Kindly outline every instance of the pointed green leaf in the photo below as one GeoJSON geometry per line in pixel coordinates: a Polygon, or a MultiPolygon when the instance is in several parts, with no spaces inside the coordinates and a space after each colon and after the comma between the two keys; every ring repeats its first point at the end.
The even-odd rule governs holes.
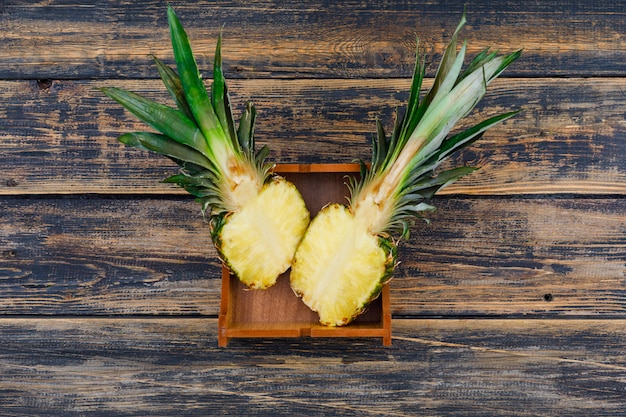
{"type": "Polygon", "coordinates": [[[463,79],[467,76],[475,71],[480,67],[484,65],[488,62],[492,60],[497,56],[496,52],[490,52],[489,48],[486,48],[477,55],[474,58],[459,77],[457,81],[457,84],[463,79]]]}
{"type": "MultiPolygon", "coordinates": [[[[392,142],[395,143],[399,137],[406,137],[412,130],[410,126],[417,124],[421,116],[418,111],[420,107],[420,99],[421,89],[426,70],[424,60],[419,58],[419,41],[417,41],[415,65],[412,81],[409,93],[409,97],[406,108],[404,120],[400,125],[401,129],[398,133],[397,137],[392,139],[392,142]]],[[[399,120],[398,116],[395,120],[399,120]]]]}
{"type": "Polygon", "coordinates": [[[504,57],[501,62],[498,68],[491,76],[489,80],[490,81],[495,78],[499,76],[506,68],[520,57],[522,53],[522,49],[520,49],[504,57]]]}
{"type": "MultiPolygon", "coordinates": [[[[419,99],[421,87],[425,74],[426,69],[424,64],[419,64],[420,60],[417,60],[413,76],[408,105],[407,105],[404,116],[395,120],[401,120],[397,130],[398,134],[393,135],[389,145],[389,151],[383,169],[385,169],[393,163],[413,131],[419,123],[427,107],[421,104],[419,99]]],[[[416,50],[416,56],[420,52],[416,50]]]]}
{"type": "Polygon", "coordinates": [[[200,76],[197,64],[192,51],[188,37],[185,31],[177,17],[172,7],[168,5],[168,20],[170,27],[171,40],[178,72],[185,94],[186,100],[190,107],[196,121],[206,140],[210,142],[215,139],[222,141],[225,139],[225,134],[212,106],[211,102],[203,82],[200,76]]]}
{"type": "Polygon", "coordinates": [[[464,12],[461,19],[445,51],[436,74],[435,80],[431,89],[423,101],[428,104],[433,101],[436,95],[441,94],[445,94],[450,91],[456,80],[463,62],[466,47],[465,43],[460,51],[457,55],[457,39],[460,31],[466,22],[466,17],[464,12]]]}
{"type": "Polygon", "coordinates": [[[479,138],[487,130],[495,125],[504,121],[512,117],[520,112],[520,110],[505,113],[492,117],[481,122],[474,126],[446,139],[443,143],[439,150],[435,155],[440,160],[448,157],[454,152],[459,150],[469,145],[479,138]]]}
{"type": "Polygon", "coordinates": [[[418,194],[427,199],[430,199],[436,192],[452,183],[462,176],[467,175],[475,171],[478,168],[466,166],[462,166],[443,171],[433,177],[422,175],[419,179],[415,180],[411,183],[407,183],[398,195],[402,197],[403,196],[418,194]]]}
{"type": "Polygon", "coordinates": [[[106,95],[119,103],[145,123],[171,138],[175,138],[178,142],[189,146],[204,154],[208,153],[208,147],[202,135],[194,122],[189,119],[179,111],[151,100],[145,98],[129,91],[113,87],[108,87],[99,89],[106,95]]]}
{"type": "Polygon", "coordinates": [[[266,159],[269,154],[269,148],[266,144],[256,153],[255,158],[255,162],[256,166],[261,167],[264,163],[266,159]]]}
{"type": "Polygon", "coordinates": [[[195,197],[202,198],[216,195],[215,186],[208,180],[199,180],[194,178],[194,177],[183,174],[175,174],[163,180],[162,183],[169,183],[176,184],[185,189],[187,192],[195,197]]]}
{"type": "Polygon", "coordinates": [[[210,161],[204,155],[190,147],[177,142],[168,136],[147,132],[132,132],[123,135],[118,138],[119,141],[128,145],[155,152],[160,154],[177,160],[189,162],[207,169],[212,169],[213,167],[210,161]]]}
{"type": "Polygon", "coordinates": [[[228,135],[231,141],[234,145],[238,145],[233,116],[225,78],[222,69],[222,60],[221,53],[222,35],[220,31],[216,47],[213,68],[213,83],[211,89],[211,98],[213,107],[224,132],[228,135]]]}
{"type": "Polygon", "coordinates": [[[251,102],[247,102],[239,122],[237,133],[238,140],[241,147],[244,152],[249,153],[253,152],[255,148],[254,139],[254,128],[256,117],[256,109],[251,102]]]}
{"type": "Polygon", "coordinates": [[[152,57],[155,62],[161,78],[165,86],[174,100],[179,110],[191,120],[195,121],[193,114],[186,100],[182,85],[178,76],[173,69],[165,64],[155,56],[152,57]]]}
{"type": "Polygon", "coordinates": [[[376,119],[377,134],[373,136],[373,143],[372,170],[376,172],[384,162],[386,158],[388,150],[388,140],[385,133],[384,128],[380,119],[376,119]]]}
{"type": "Polygon", "coordinates": [[[461,177],[469,174],[477,170],[477,168],[468,166],[461,166],[446,170],[441,172],[436,176],[426,181],[422,185],[429,187],[437,186],[443,188],[448,185],[455,181],[461,177]]]}

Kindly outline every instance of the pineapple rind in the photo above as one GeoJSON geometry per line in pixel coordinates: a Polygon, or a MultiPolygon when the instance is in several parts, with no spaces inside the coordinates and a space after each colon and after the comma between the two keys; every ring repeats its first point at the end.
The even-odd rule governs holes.
{"type": "Polygon", "coordinates": [[[338,204],[330,204],[322,209],[311,223],[296,253],[292,267],[290,280],[292,288],[308,307],[319,314],[320,323],[329,326],[341,326],[347,324],[360,314],[371,301],[379,295],[383,285],[389,278],[395,259],[395,251],[382,247],[378,237],[370,234],[345,206],[338,204]]]}
{"type": "Polygon", "coordinates": [[[310,215],[300,194],[294,185],[281,177],[276,176],[265,184],[260,192],[237,212],[216,219],[211,224],[218,227],[212,231],[213,238],[223,260],[230,269],[248,287],[254,289],[264,289],[273,285],[279,276],[290,267],[297,247],[309,223],[310,215]]]}

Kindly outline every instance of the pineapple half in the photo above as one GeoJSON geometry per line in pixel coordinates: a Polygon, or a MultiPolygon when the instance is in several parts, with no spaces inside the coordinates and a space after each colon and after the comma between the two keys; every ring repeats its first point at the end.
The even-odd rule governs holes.
{"type": "Polygon", "coordinates": [[[281,177],[271,174],[272,165],[265,162],[269,148],[264,147],[256,153],[253,134],[256,112],[253,104],[247,103],[236,130],[230,105],[230,101],[221,66],[221,33],[217,43],[213,68],[213,81],[209,95],[204,86],[186,34],[173,9],[168,6],[168,19],[177,72],[154,57],[161,78],[177,105],[177,109],[166,106],[119,88],[101,88],[103,92],[160,133],[135,132],[122,135],[119,140],[127,145],[155,152],[170,158],[182,167],[180,173],[167,178],[164,182],[178,184],[197,198],[209,220],[212,239],[223,261],[248,288],[266,288],[274,284],[278,276],[290,267],[295,251],[310,221],[310,215],[300,194],[294,185],[281,177]]]}
{"type": "Polygon", "coordinates": [[[435,209],[428,202],[437,191],[464,175],[469,174],[475,168],[461,167],[436,171],[443,161],[454,152],[476,141],[488,128],[513,116],[516,112],[505,113],[488,119],[460,133],[448,136],[453,126],[470,112],[485,94],[487,85],[518,57],[522,51],[499,57],[487,49],[476,56],[465,70],[461,72],[466,50],[465,42],[457,54],[457,35],[466,22],[464,13],[441,60],[432,88],[420,101],[419,95],[426,68],[417,59],[407,106],[403,116],[397,117],[391,136],[387,137],[380,122],[377,122],[377,137],[373,137],[373,155],[370,169],[362,162],[360,180],[350,179],[348,185],[350,196],[348,205],[332,204],[325,206],[313,219],[295,255],[290,278],[292,289],[310,308],[318,313],[322,324],[332,326],[346,325],[361,313],[371,301],[379,295],[384,284],[390,279],[397,261],[397,243],[402,238],[407,238],[410,228],[424,213],[435,209]]]}

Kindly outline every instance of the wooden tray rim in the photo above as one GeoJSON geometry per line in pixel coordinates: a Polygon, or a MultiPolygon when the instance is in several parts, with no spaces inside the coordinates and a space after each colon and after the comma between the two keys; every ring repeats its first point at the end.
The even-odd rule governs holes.
{"type": "MultiPolygon", "coordinates": [[[[233,323],[230,307],[232,281],[237,281],[236,277],[232,275],[226,266],[222,264],[222,277],[221,300],[218,321],[218,345],[225,348],[231,338],[289,338],[312,337],[348,337],[352,338],[363,337],[381,337],[384,346],[391,346],[391,324],[390,291],[388,283],[384,285],[380,294],[381,304],[380,320],[371,322],[351,323],[346,326],[338,327],[332,327],[324,326],[318,323],[304,322],[258,323],[233,323]]],[[[336,164],[276,164],[272,172],[280,174],[296,173],[301,174],[328,173],[360,173],[360,163],[338,163],[336,164]]]]}

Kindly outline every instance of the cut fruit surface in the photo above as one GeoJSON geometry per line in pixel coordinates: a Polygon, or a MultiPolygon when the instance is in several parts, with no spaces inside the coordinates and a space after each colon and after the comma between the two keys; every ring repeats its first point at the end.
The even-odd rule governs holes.
{"type": "Polygon", "coordinates": [[[415,219],[434,209],[429,203],[435,193],[457,179],[474,171],[473,167],[458,167],[445,170],[440,169],[442,162],[455,152],[478,140],[488,128],[513,116],[516,112],[497,115],[454,135],[449,134],[454,125],[471,111],[484,95],[488,84],[520,56],[519,51],[502,57],[485,50],[474,58],[462,72],[466,48],[464,43],[457,53],[457,34],[466,22],[464,14],[444,54],[430,91],[420,99],[422,81],[425,73],[425,65],[417,60],[406,111],[398,116],[391,135],[387,137],[381,123],[377,122],[377,135],[374,139],[371,165],[361,164],[360,179],[352,178],[349,183],[350,197],[348,206],[332,205],[321,210],[313,220],[296,253],[291,274],[291,287],[312,309],[318,312],[322,323],[333,326],[344,325],[360,314],[371,300],[378,295],[382,286],[390,277],[394,269],[398,240],[407,237],[415,219]]]}
{"type": "Polygon", "coordinates": [[[309,215],[301,195],[293,184],[280,177],[274,177],[261,191],[240,210],[229,216],[228,221],[222,228],[220,251],[224,255],[231,270],[250,288],[267,288],[276,282],[277,277],[291,266],[294,254],[309,221],[309,215]]]}
{"type": "Polygon", "coordinates": [[[395,258],[388,256],[378,242],[378,238],[367,231],[366,224],[357,220],[344,205],[332,204],[323,208],[311,223],[297,252],[290,280],[293,289],[311,309],[320,314],[320,322],[325,325],[336,326],[344,325],[354,319],[381,290],[381,278],[395,258]]]}
{"type": "Polygon", "coordinates": [[[222,67],[221,48],[221,34],[218,39],[213,67],[213,82],[209,93],[205,88],[187,36],[173,9],[168,7],[168,19],[176,66],[176,71],[155,58],[159,73],[177,108],[170,107],[145,98],[132,92],[113,87],[100,89],[108,96],[118,102],[145,123],[161,133],[133,132],[122,135],[119,140],[125,144],[164,155],[181,166],[180,173],[169,177],[164,182],[177,184],[196,197],[209,221],[211,237],[224,263],[250,288],[265,288],[274,283],[279,275],[289,268],[297,246],[309,222],[309,213],[299,193],[292,184],[270,173],[272,165],[265,162],[269,150],[265,147],[255,151],[254,130],[256,111],[252,103],[247,103],[236,127],[222,67]]]}

